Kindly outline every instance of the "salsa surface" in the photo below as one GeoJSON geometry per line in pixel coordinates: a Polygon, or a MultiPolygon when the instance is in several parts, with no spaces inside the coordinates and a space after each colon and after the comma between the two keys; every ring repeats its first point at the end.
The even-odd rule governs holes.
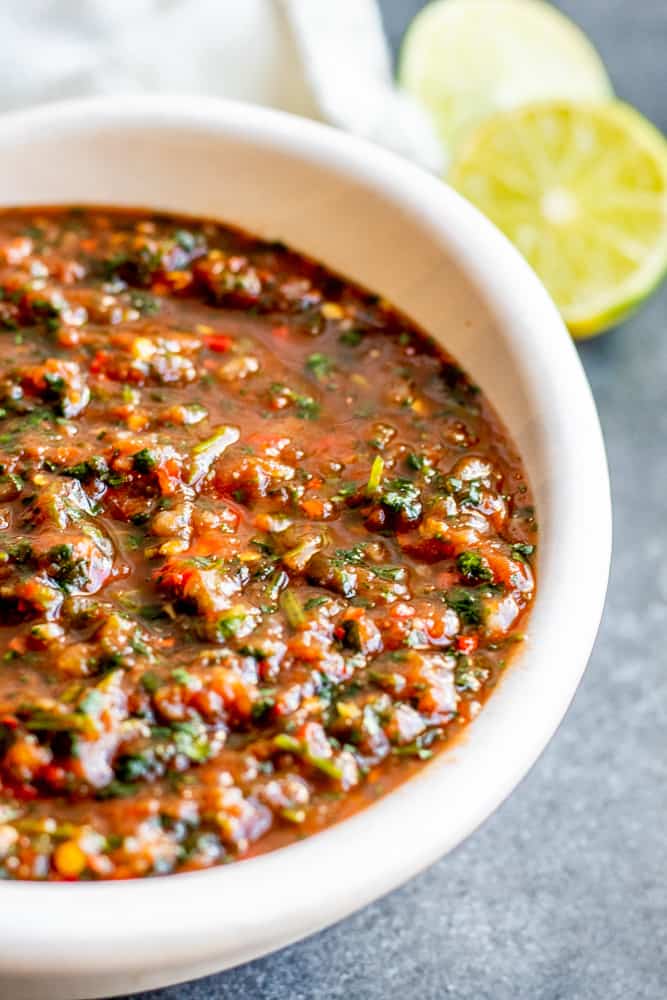
{"type": "Polygon", "coordinates": [[[102,209],[21,209],[0,214],[0,876],[24,879],[125,878],[201,868],[279,847],[351,814],[407,777],[476,715],[516,646],[534,591],[532,564],[536,530],[529,490],[518,455],[484,397],[452,360],[385,303],[283,247],[207,221],[102,209]]]}

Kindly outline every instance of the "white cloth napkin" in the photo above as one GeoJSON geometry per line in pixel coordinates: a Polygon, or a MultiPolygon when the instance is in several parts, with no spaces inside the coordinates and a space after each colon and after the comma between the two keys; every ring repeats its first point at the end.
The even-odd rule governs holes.
{"type": "Polygon", "coordinates": [[[60,98],[94,94],[171,92],[225,96],[276,107],[326,121],[388,147],[435,171],[442,167],[442,153],[427,115],[393,83],[390,57],[376,0],[2,0],[0,7],[0,109],[7,109],[60,98]]]}

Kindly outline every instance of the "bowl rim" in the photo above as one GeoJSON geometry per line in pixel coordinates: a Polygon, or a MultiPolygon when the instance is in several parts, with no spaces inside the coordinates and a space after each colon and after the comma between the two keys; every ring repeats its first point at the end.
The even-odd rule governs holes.
{"type": "MultiPolygon", "coordinates": [[[[335,129],[284,113],[230,100],[168,97],[82,98],[0,115],[0,142],[15,136],[25,141],[45,130],[54,135],[122,125],[150,130],[196,128],[211,136],[254,141],[380,188],[405,211],[436,231],[492,307],[537,395],[543,393],[554,410],[541,415],[547,456],[559,460],[563,482],[554,484],[554,510],[563,517],[561,569],[587,544],[586,582],[549,581],[549,596],[560,604],[531,618],[538,654],[556,663],[562,628],[570,628],[568,658],[561,671],[541,675],[544,694],[518,738],[509,737],[501,755],[497,736],[490,747],[480,788],[468,796],[459,780],[457,814],[442,826],[437,787],[451,787],[453,773],[465,766],[466,752],[442,755],[399,789],[361,813],[302,842],[238,864],[160,878],[81,884],[6,882],[0,886],[1,971],[26,977],[168,968],[215,961],[215,968],[227,967],[258,956],[329,925],[407,880],[458,844],[498,806],[532,766],[560,723],[586,666],[602,614],[611,554],[611,510],[605,449],[594,404],[578,355],[548,294],[518,252],[481,214],[445,184],[395,155],[335,129]],[[568,384],[566,399],[554,391],[554,384],[568,384]],[[538,322],[543,332],[539,339],[528,335],[538,322]],[[576,473],[577,490],[566,485],[576,473]]],[[[508,678],[472,728],[488,715],[498,735],[500,706],[508,729],[522,721],[503,694],[508,678]]]]}

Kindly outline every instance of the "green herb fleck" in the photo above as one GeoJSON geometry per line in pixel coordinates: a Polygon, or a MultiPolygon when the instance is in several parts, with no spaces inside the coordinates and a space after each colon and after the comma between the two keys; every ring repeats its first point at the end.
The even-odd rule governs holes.
{"type": "Polygon", "coordinates": [[[322,353],[313,353],[306,359],[306,368],[320,381],[330,374],[333,368],[333,364],[330,358],[326,355],[322,353]]]}
{"type": "Polygon", "coordinates": [[[457,558],[457,567],[462,576],[473,582],[493,582],[493,574],[486,560],[478,553],[471,551],[463,551],[457,558]]]}
{"type": "Polygon", "coordinates": [[[339,341],[346,346],[353,347],[357,347],[362,342],[365,332],[355,328],[341,332],[339,336],[339,341]]]}
{"type": "Polygon", "coordinates": [[[445,599],[448,606],[458,614],[463,624],[467,625],[476,626],[482,624],[482,610],[479,595],[469,590],[458,587],[453,587],[445,594],[445,599]]]}
{"type": "Polygon", "coordinates": [[[138,472],[142,474],[148,474],[156,468],[157,464],[157,459],[149,449],[143,448],[132,456],[133,462],[133,468],[138,472]]]}

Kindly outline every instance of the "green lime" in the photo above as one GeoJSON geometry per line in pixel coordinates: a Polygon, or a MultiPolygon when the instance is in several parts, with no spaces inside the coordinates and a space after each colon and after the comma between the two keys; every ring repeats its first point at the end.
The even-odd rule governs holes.
{"type": "Polygon", "coordinates": [[[411,23],[403,42],[399,63],[399,82],[431,112],[446,152],[451,153],[472,126],[494,112],[510,110],[532,101],[561,98],[593,101],[608,98],[612,93],[610,81],[598,54],[580,29],[550,5],[539,0],[438,0],[424,8],[411,23]]]}
{"type": "Polygon", "coordinates": [[[539,103],[490,117],[467,137],[452,163],[448,180],[502,229],[529,261],[550,292],[574,336],[589,337],[621,321],[656,288],[667,269],[667,142],[664,136],[640,114],[621,102],[585,103],[560,101],[539,103]]]}

